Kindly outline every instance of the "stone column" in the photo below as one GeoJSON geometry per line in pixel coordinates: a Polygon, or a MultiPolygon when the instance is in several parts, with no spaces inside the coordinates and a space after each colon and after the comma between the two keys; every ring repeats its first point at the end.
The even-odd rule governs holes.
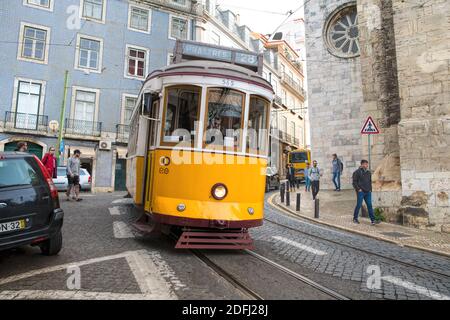
{"type": "Polygon", "coordinates": [[[323,28],[330,17],[341,7],[356,2],[341,0],[328,0],[326,1],[312,1],[305,3],[305,22],[308,84],[308,102],[311,132],[311,142],[312,158],[317,160],[324,173],[320,186],[326,189],[333,189],[331,166],[332,154],[336,153],[343,161],[345,167],[341,181],[343,188],[351,188],[351,178],[353,171],[357,169],[362,156],[362,141],[360,133],[361,124],[364,120],[361,111],[363,104],[361,84],[361,74],[359,57],[347,58],[339,57],[330,52],[325,41],[326,32],[323,28]]]}
{"type": "MultiPolygon", "coordinates": [[[[362,112],[366,117],[371,115],[380,127],[381,134],[372,136],[371,156],[372,168],[375,169],[373,177],[374,185],[374,206],[382,208],[389,221],[402,222],[398,215],[401,197],[400,157],[398,136],[397,132],[400,119],[400,102],[398,85],[393,15],[392,0],[358,0],[358,12],[361,54],[360,60],[361,64],[363,97],[364,103],[362,112]]],[[[368,149],[367,140],[364,135],[362,144],[364,157],[368,157],[368,149]]]]}
{"type": "Polygon", "coordinates": [[[437,0],[414,3],[414,1],[393,0],[397,63],[401,105],[401,121],[399,125],[400,156],[402,187],[402,207],[400,211],[403,215],[404,223],[418,227],[426,227],[436,230],[449,231],[450,223],[450,70],[450,2],[446,0],[437,0]]]}

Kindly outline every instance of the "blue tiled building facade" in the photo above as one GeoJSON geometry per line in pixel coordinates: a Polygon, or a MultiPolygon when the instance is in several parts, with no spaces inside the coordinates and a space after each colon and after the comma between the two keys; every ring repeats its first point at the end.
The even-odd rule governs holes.
{"type": "Polygon", "coordinates": [[[137,94],[146,75],[154,69],[167,65],[177,38],[196,40],[197,19],[201,18],[203,7],[197,1],[185,0],[156,0],[142,1],[112,0],[1,0],[0,8],[0,150],[12,150],[19,139],[27,141],[32,152],[41,155],[51,146],[56,146],[64,91],[65,72],[68,71],[68,82],[64,118],[64,159],[70,150],[81,149],[83,166],[91,172],[94,190],[103,191],[123,188],[123,171],[128,129],[128,121],[137,94]]]}

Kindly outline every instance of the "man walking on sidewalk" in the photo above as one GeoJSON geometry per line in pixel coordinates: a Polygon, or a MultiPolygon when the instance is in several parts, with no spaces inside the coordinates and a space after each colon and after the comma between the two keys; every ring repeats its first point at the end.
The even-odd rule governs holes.
{"type": "Polygon", "coordinates": [[[70,200],[70,198],[72,191],[75,193],[75,197],[72,198],[77,201],[83,200],[79,198],[80,188],[80,157],[81,153],[79,150],[75,150],[72,157],[68,158],[66,170],[68,181],[68,187],[66,195],[67,195],[67,200],[70,200]]]}
{"type": "Polygon", "coordinates": [[[359,224],[358,216],[364,199],[367,206],[370,219],[372,225],[378,224],[380,222],[375,220],[374,212],[373,211],[371,195],[372,191],[372,187],[371,174],[370,170],[368,170],[369,164],[367,160],[362,160],[360,168],[356,170],[353,174],[353,186],[357,194],[357,203],[354,212],[353,222],[359,224]]]}
{"type": "Polygon", "coordinates": [[[309,169],[309,176],[311,183],[312,192],[313,200],[315,200],[319,192],[320,186],[320,178],[322,174],[321,171],[317,165],[317,161],[315,159],[313,162],[313,167],[309,169]]]}
{"type": "Polygon", "coordinates": [[[333,182],[335,186],[335,191],[340,191],[341,189],[341,184],[340,179],[343,169],[343,165],[341,161],[337,156],[337,154],[333,154],[332,167],[333,178],[333,182]]]}

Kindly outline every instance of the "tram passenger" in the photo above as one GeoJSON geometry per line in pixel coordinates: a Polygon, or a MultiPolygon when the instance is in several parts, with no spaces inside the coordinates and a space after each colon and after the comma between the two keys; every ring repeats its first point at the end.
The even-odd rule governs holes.
{"type": "Polygon", "coordinates": [[[213,132],[210,132],[211,136],[209,143],[213,144],[216,140],[216,136],[220,133],[222,136],[222,141],[223,141],[222,122],[221,118],[218,116],[213,117],[215,118],[210,119],[207,129],[207,130],[211,130],[213,132]]]}

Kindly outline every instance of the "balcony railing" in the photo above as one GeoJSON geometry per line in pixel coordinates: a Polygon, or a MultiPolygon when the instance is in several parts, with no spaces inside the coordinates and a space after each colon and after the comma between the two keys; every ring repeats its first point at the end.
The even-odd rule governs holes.
{"type": "Polygon", "coordinates": [[[299,139],[283,131],[279,131],[279,139],[285,143],[298,147],[300,146],[299,141],[299,139]]]}
{"type": "Polygon", "coordinates": [[[116,141],[122,143],[127,143],[129,138],[130,127],[129,125],[117,124],[116,127],[116,141]]]}
{"type": "Polygon", "coordinates": [[[71,134],[76,135],[89,136],[100,137],[102,132],[102,122],[88,121],[73,119],[65,119],[65,134],[71,134]]]}
{"type": "Polygon", "coordinates": [[[282,104],[282,98],[280,96],[276,95],[275,94],[274,101],[275,103],[281,106],[282,104]]]}
{"type": "Polygon", "coordinates": [[[178,2],[179,3],[172,1],[174,0],[144,0],[144,2],[147,2],[166,7],[181,11],[199,16],[203,16],[203,10],[204,8],[200,1],[187,0],[178,2]]]}
{"type": "Polygon", "coordinates": [[[297,82],[295,82],[293,78],[287,74],[286,73],[282,73],[282,80],[301,95],[304,97],[306,97],[306,93],[302,86],[297,82]]]}
{"type": "Polygon", "coordinates": [[[48,132],[48,116],[44,115],[29,114],[25,113],[5,111],[4,128],[7,129],[14,129],[36,131],[46,133],[48,132]]]}

